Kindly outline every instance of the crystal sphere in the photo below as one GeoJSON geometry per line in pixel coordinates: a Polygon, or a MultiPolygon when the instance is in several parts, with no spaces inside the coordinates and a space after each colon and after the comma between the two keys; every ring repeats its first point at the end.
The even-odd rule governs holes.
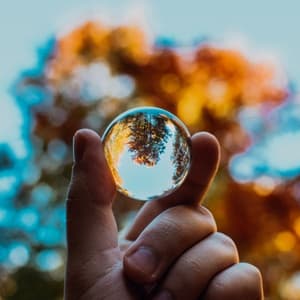
{"type": "Polygon", "coordinates": [[[105,131],[103,136],[104,152],[116,184],[118,191],[132,198],[145,201],[160,198],[169,194],[179,187],[183,182],[188,173],[191,162],[191,148],[190,135],[186,127],[176,116],[165,110],[153,107],[140,107],[126,111],[113,120],[105,131]]]}

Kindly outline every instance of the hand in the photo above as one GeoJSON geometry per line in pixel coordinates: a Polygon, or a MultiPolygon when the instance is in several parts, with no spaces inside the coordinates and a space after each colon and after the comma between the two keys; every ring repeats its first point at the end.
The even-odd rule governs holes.
{"type": "Polygon", "coordinates": [[[191,169],[186,181],[175,193],[162,199],[148,202],[142,208],[122,243],[118,243],[118,232],[112,209],[112,203],[116,192],[115,185],[104,156],[101,141],[98,135],[90,130],[80,130],[74,136],[74,152],[75,160],[67,203],[67,248],[68,253],[65,288],[65,300],[94,300],[173,299],[191,300],[195,299],[212,300],[248,300],[262,300],[262,290],[261,275],[255,267],[245,263],[239,263],[237,250],[233,241],[225,235],[217,232],[215,221],[210,212],[198,203],[205,193],[216,171],[219,161],[219,145],[214,137],[206,133],[198,133],[192,137],[192,153],[193,159],[191,169]]]}

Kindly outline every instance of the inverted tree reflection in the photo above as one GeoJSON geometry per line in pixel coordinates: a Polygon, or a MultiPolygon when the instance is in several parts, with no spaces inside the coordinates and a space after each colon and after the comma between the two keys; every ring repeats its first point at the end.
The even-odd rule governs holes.
{"type": "Polygon", "coordinates": [[[160,158],[161,154],[163,154],[166,148],[166,144],[171,136],[171,133],[167,126],[166,119],[159,116],[151,115],[147,115],[139,113],[134,116],[130,117],[126,121],[130,130],[128,146],[129,146],[129,151],[132,152],[133,159],[139,164],[143,164],[149,166],[153,166],[157,164],[160,158]]]}

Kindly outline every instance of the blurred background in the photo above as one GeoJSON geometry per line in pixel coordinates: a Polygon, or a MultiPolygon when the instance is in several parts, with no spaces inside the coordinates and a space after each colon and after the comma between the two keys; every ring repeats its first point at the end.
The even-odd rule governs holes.
{"type": "MultiPolygon", "coordinates": [[[[204,203],[214,212],[220,230],[231,236],[236,241],[242,260],[251,262],[262,270],[267,299],[300,300],[300,76],[299,1],[224,1],[116,1],[69,0],[63,1],[11,0],[1,2],[0,19],[1,48],[0,55],[0,299],[50,299],[62,299],[65,255],[65,198],[72,162],[72,136],[77,129],[84,127],[92,128],[101,134],[112,119],[126,109],[143,105],[157,106],[169,110],[184,121],[192,133],[203,130],[210,131],[218,137],[222,148],[222,159],[219,173],[204,203]]],[[[114,207],[120,230],[141,206],[139,202],[118,196],[114,207]]]]}

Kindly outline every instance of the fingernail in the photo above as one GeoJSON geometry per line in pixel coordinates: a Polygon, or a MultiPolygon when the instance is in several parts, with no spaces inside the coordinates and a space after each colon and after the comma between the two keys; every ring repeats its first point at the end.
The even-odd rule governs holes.
{"type": "Polygon", "coordinates": [[[173,298],[169,291],[165,290],[164,290],[160,292],[159,293],[159,294],[154,297],[153,300],[172,300],[173,298]]]}
{"type": "Polygon", "coordinates": [[[158,263],[158,259],[156,255],[154,254],[153,250],[148,247],[139,247],[137,250],[127,257],[127,263],[132,267],[139,270],[141,272],[145,274],[149,275],[153,274],[157,267],[158,263]]]}
{"type": "Polygon", "coordinates": [[[86,144],[84,136],[78,132],[74,134],[73,141],[73,158],[74,162],[78,163],[79,162],[82,160],[84,152],[85,152],[85,148],[86,144]]]}

